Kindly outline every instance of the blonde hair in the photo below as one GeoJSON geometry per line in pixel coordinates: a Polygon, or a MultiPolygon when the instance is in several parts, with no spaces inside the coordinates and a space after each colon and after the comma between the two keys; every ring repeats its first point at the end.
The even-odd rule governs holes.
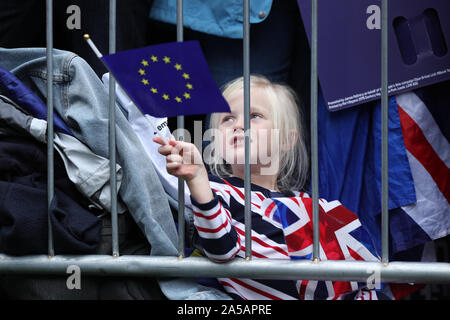
{"type": "MultiPolygon", "coordinates": [[[[274,128],[279,129],[279,146],[291,146],[280,155],[280,163],[277,178],[277,187],[281,192],[290,191],[302,191],[308,178],[309,161],[304,141],[303,124],[295,92],[289,87],[285,85],[270,82],[266,77],[259,75],[252,75],[250,78],[250,88],[257,87],[263,89],[272,108],[273,122],[274,128]]],[[[212,173],[220,177],[230,176],[232,174],[230,166],[226,164],[213,147],[210,156],[210,169],[212,173]]],[[[222,89],[222,94],[227,101],[234,92],[243,90],[243,77],[240,77],[226,84],[222,89]]],[[[210,128],[214,129],[219,127],[220,113],[212,113],[210,121],[210,128]]]]}

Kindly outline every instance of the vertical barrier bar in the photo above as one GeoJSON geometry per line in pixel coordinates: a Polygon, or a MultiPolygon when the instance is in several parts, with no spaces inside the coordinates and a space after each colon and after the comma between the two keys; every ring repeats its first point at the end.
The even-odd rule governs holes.
{"type": "Polygon", "coordinates": [[[244,89],[244,116],[245,146],[244,183],[245,205],[244,217],[245,227],[245,255],[247,260],[251,260],[251,232],[252,228],[251,219],[251,193],[250,148],[250,4],[249,0],[243,0],[243,67],[244,89]]]}
{"type": "Polygon", "coordinates": [[[388,208],[388,148],[388,67],[388,0],[382,0],[382,9],[381,16],[382,24],[381,28],[382,40],[382,51],[381,55],[382,63],[381,77],[382,81],[381,86],[382,116],[381,114],[382,124],[382,193],[382,224],[381,229],[382,239],[382,262],[387,264],[389,260],[389,231],[388,208]]]}
{"type": "Polygon", "coordinates": [[[318,76],[317,72],[318,32],[318,15],[317,0],[312,0],[312,12],[311,51],[311,171],[312,189],[313,211],[313,252],[312,259],[317,262],[320,258],[319,245],[319,219],[318,196],[318,119],[317,115],[318,105],[318,76]]]}
{"type": "Polygon", "coordinates": [[[53,113],[53,86],[52,88],[53,80],[53,53],[52,55],[53,47],[53,0],[46,0],[46,51],[47,73],[47,193],[48,215],[48,254],[50,258],[55,255],[54,251],[52,226],[50,218],[50,209],[54,194],[54,136],[53,113]]]}
{"type": "MultiPolygon", "coordinates": [[[[185,243],[184,245],[185,231],[184,208],[185,204],[185,197],[184,199],[185,189],[184,180],[180,178],[178,180],[178,254],[179,258],[183,258],[185,255],[184,251],[185,243]]],[[[177,42],[182,42],[184,37],[183,36],[183,0],[177,0],[177,42]]],[[[184,129],[184,116],[177,116],[177,129],[184,129]]],[[[176,140],[184,140],[183,130],[178,130],[179,134],[176,140]]]]}
{"type": "MultiPolygon", "coordinates": [[[[115,78],[110,76],[109,87],[109,122],[108,126],[109,134],[108,133],[109,147],[110,173],[111,195],[111,214],[112,236],[112,255],[115,257],[119,256],[118,222],[117,209],[117,190],[116,167],[116,141],[115,118],[115,78]]],[[[110,0],[109,7],[109,54],[115,53],[116,47],[116,0],[110,0]]]]}

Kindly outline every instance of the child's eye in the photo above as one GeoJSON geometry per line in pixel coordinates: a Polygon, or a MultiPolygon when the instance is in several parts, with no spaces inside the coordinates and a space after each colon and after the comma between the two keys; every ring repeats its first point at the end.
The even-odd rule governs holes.
{"type": "Polygon", "coordinates": [[[234,119],[230,116],[227,116],[222,119],[222,123],[231,121],[234,119]]]}
{"type": "Polygon", "coordinates": [[[251,114],[250,117],[252,119],[256,119],[261,118],[263,117],[259,114],[251,114]]]}

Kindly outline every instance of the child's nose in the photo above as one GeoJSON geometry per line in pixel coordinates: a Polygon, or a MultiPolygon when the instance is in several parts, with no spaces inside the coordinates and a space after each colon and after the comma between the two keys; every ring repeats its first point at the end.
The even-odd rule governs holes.
{"type": "Polygon", "coordinates": [[[243,117],[237,117],[234,123],[234,131],[236,131],[241,130],[239,131],[244,131],[244,121],[243,117]]]}

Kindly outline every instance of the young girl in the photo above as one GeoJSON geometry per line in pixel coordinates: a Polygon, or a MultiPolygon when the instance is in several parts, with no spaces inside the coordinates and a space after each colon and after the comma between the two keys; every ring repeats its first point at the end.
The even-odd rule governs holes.
{"type": "MultiPolygon", "coordinates": [[[[216,130],[212,143],[212,150],[210,167],[213,174],[208,175],[198,150],[193,144],[172,140],[165,146],[161,138],[154,138],[155,142],[161,144],[158,150],[167,159],[167,170],[170,174],[184,179],[189,189],[194,213],[194,221],[205,255],[214,261],[223,262],[236,257],[245,258],[244,193],[244,137],[243,78],[239,78],[228,84],[222,93],[229,104],[231,113],[214,113],[211,118],[211,127],[216,130]]],[[[281,224],[264,214],[263,205],[264,200],[285,197],[301,197],[306,196],[301,192],[307,179],[308,159],[302,132],[301,120],[294,93],[288,87],[272,83],[262,76],[251,76],[250,81],[251,90],[250,122],[251,120],[250,149],[251,174],[252,258],[290,259],[281,224]]],[[[230,296],[237,299],[296,299],[300,298],[296,280],[259,280],[228,278],[218,279],[230,296]]]]}

